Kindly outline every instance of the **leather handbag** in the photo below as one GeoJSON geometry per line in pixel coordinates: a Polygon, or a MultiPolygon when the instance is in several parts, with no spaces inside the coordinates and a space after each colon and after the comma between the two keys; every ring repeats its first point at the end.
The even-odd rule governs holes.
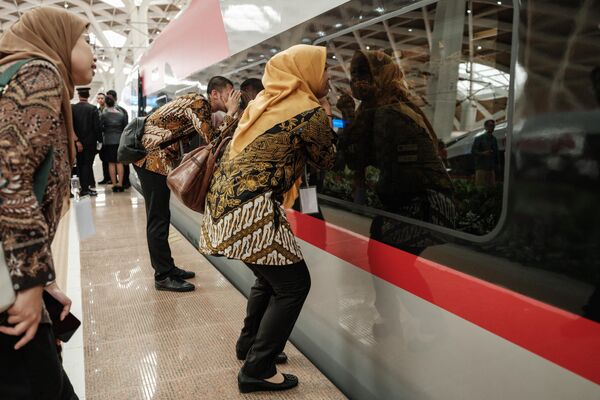
{"type": "Polygon", "coordinates": [[[187,207],[199,213],[204,213],[205,209],[205,201],[216,165],[217,161],[220,157],[225,146],[231,139],[230,135],[226,137],[198,148],[185,155],[180,165],[169,173],[167,177],[167,185],[175,196],[187,207]]]}

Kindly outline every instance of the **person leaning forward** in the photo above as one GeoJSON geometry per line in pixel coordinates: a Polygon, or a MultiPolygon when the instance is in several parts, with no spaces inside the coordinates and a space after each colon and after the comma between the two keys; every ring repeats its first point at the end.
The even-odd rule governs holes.
{"type": "Polygon", "coordinates": [[[290,389],[299,383],[294,375],[277,373],[276,366],[310,289],[310,274],[281,205],[290,208],[297,196],[297,188],[307,162],[318,168],[331,168],[335,162],[335,134],[331,128],[329,118],[318,99],[327,95],[329,89],[326,68],[326,51],[324,47],[297,45],[279,53],[268,61],[262,81],[265,87],[244,111],[232,140],[228,145],[214,173],[206,201],[206,209],[202,222],[200,236],[200,251],[206,254],[219,255],[243,261],[257,278],[248,298],[247,314],[236,348],[237,357],[246,361],[238,375],[238,385],[241,392],[290,389]]]}
{"type": "Polygon", "coordinates": [[[184,270],[176,266],[172,257],[168,239],[170,220],[170,211],[169,207],[170,191],[166,182],[167,175],[181,162],[180,142],[163,149],[159,147],[162,143],[184,136],[192,126],[203,142],[209,142],[233,121],[239,106],[240,92],[232,92],[233,85],[221,89],[225,93],[210,97],[210,102],[199,94],[186,94],[160,107],[146,119],[142,141],[148,155],[133,164],[141,183],[146,210],[147,222],[147,239],[152,267],[155,271],[155,288],[159,290],[182,292],[195,290],[195,286],[185,280],[196,276],[193,272],[184,270]],[[227,111],[227,115],[222,125],[216,131],[211,124],[211,109],[227,111]]]}

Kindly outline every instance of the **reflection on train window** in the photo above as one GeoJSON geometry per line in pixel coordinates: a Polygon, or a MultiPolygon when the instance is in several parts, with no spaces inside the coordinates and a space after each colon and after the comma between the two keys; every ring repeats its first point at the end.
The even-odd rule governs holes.
{"type": "Polygon", "coordinates": [[[341,206],[374,218],[370,228],[372,237],[395,245],[401,241],[413,250],[431,245],[430,240],[407,230],[415,230],[412,226],[398,229],[396,216],[408,217],[476,235],[485,235],[496,226],[501,213],[510,75],[513,10],[511,2],[471,1],[441,1],[326,40],[329,55],[328,64],[332,90],[330,97],[339,137],[338,160],[334,170],[322,173],[317,183],[322,197],[341,206]]]}

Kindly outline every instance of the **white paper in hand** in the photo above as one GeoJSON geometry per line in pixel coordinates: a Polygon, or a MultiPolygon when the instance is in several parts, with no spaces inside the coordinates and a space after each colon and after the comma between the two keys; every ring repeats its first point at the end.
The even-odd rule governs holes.
{"type": "Polygon", "coordinates": [[[95,225],[92,212],[91,201],[89,197],[85,196],[76,201],[73,201],[73,207],[75,211],[75,215],[79,234],[79,239],[82,240],[94,235],[96,233],[95,229],[95,225]]]}
{"type": "Polygon", "coordinates": [[[305,188],[301,188],[299,193],[300,199],[300,204],[301,212],[307,214],[311,214],[318,213],[318,203],[317,192],[316,187],[309,187],[305,188]]]}

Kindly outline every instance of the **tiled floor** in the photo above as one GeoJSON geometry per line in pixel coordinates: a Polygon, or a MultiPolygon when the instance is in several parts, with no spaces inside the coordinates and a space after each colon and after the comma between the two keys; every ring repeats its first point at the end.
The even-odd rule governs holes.
{"type": "Polygon", "coordinates": [[[85,379],[87,400],[177,399],[341,399],[345,398],[319,371],[290,344],[285,348],[291,361],[280,370],[298,375],[301,381],[299,388],[280,393],[241,395],[237,389],[236,375],[242,363],[235,358],[234,347],[244,315],[246,299],[221,275],[172,227],[170,238],[173,254],[178,265],[197,272],[196,278],[191,280],[197,287],[196,292],[180,294],[156,291],[153,286],[153,272],[150,266],[145,237],[145,215],[143,199],[133,190],[123,193],[101,193],[94,202],[94,212],[97,232],[95,236],[81,242],[81,284],[84,321],[85,379]]]}

